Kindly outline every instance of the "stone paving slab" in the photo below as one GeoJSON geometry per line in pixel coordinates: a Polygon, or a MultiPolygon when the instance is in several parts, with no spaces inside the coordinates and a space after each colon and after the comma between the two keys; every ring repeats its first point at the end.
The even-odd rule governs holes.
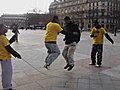
{"type": "Polygon", "coordinates": [[[102,73],[115,77],[120,79],[120,65],[116,67],[114,67],[114,68],[102,71],[102,73]]]}
{"type": "MultiPolygon", "coordinates": [[[[51,66],[51,70],[47,70],[43,67],[45,58],[47,54],[47,51],[44,45],[43,39],[44,31],[37,30],[35,31],[31,30],[23,31],[21,29],[19,37],[19,42],[12,45],[15,49],[16,50],[22,54],[23,60],[19,60],[19,59],[13,57],[12,60],[14,72],[13,77],[13,87],[17,90],[120,90],[120,80],[119,76],[120,66],[120,56],[119,58],[120,52],[119,53],[120,48],[120,44],[119,39],[120,41],[120,35],[118,34],[117,33],[117,37],[113,37],[113,35],[109,34],[112,36],[115,41],[115,45],[111,45],[107,40],[105,40],[103,60],[103,66],[100,68],[96,68],[93,66],[89,66],[88,64],[90,61],[90,53],[92,41],[89,37],[89,32],[83,32],[81,41],[78,45],[75,54],[74,59],[75,57],[75,66],[73,70],[68,72],[69,71],[62,69],[65,65],[65,61],[61,55],[58,58],[51,66]],[[110,73],[114,74],[116,75],[110,75],[112,74],[110,73]],[[115,59],[114,61],[112,60],[115,59]]],[[[64,36],[60,34],[58,40],[58,44],[61,51],[63,50],[64,44],[63,40],[64,36]]],[[[7,35],[9,39],[12,35],[11,31],[10,30],[7,34],[7,35]]],[[[2,87],[0,82],[0,90],[2,90],[2,87]]],[[[0,71],[1,73],[1,68],[0,71]]]]}

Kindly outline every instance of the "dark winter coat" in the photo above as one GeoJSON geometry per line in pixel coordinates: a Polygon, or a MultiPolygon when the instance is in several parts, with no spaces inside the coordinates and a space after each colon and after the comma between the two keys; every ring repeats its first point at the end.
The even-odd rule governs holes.
{"type": "Polygon", "coordinates": [[[69,44],[73,42],[74,42],[78,43],[80,40],[81,33],[77,24],[75,24],[72,22],[69,23],[64,26],[64,30],[68,32],[72,32],[70,33],[77,32],[79,34],[77,35],[76,35],[72,34],[74,35],[68,34],[70,35],[65,35],[65,39],[63,40],[65,40],[65,44],[69,44]]]}

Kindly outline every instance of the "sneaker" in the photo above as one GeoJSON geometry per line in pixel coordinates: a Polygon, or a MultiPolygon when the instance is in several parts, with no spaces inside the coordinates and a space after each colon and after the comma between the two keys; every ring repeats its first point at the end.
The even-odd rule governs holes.
{"type": "Polygon", "coordinates": [[[101,65],[97,65],[99,64],[95,65],[97,67],[101,67],[101,65]]]}
{"type": "Polygon", "coordinates": [[[89,65],[97,65],[94,63],[89,63],[89,65]]]}
{"type": "Polygon", "coordinates": [[[70,65],[68,69],[68,71],[72,70],[74,66],[75,65],[70,65]]]}
{"type": "Polygon", "coordinates": [[[44,65],[44,69],[45,68],[48,70],[50,70],[50,66],[48,65],[44,65]]]}
{"type": "Polygon", "coordinates": [[[63,68],[66,69],[71,65],[68,64],[63,68]]]}

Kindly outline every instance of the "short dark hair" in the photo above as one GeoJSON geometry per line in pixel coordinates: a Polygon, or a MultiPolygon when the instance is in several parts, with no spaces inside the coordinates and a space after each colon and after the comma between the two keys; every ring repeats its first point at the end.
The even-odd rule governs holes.
{"type": "Polygon", "coordinates": [[[97,20],[94,25],[96,29],[97,27],[97,29],[101,28],[101,26],[97,20]]]}
{"type": "Polygon", "coordinates": [[[71,17],[67,16],[63,19],[66,20],[70,20],[70,18],[71,17]]]}

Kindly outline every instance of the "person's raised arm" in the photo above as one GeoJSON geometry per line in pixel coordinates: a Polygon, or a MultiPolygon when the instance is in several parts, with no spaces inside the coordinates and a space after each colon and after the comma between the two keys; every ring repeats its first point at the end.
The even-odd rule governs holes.
{"type": "Polygon", "coordinates": [[[114,42],[110,36],[109,37],[108,33],[106,33],[105,36],[113,45],[114,43],[114,42]]]}
{"type": "Polygon", "coordinates": [[[91,38],[96,37],[94,34],[94,28],[92,28],[90,34],[91,32],[90,36],[91,38]]]}
{"type": "Polygon", "coordinates": [[[10,45],[8,45],[5,47],[7,51],[13,55],[13,56],[18,58],[21,59],[21,55],[14,50],[10,45]]]}

